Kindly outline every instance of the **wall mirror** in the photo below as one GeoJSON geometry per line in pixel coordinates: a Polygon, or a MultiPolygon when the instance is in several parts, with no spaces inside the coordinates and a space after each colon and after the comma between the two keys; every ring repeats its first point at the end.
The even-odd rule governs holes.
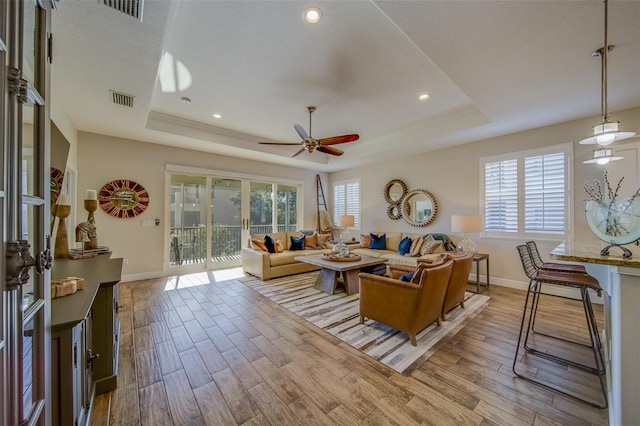
{"type": "Polygon", "coordinates": [[[399,204],[404,196],[407,194],[407,186],[402,180],[398,179],[393,179],[387,183],[384,189],[384,197],[387,202],[391,204],[399,204]]]}
{"type": "Polygon", "coordinates": [[[420,227],[425,226],[435,219],[437,211],[437,203],[434,197],[429,191],[419,189],[408,192],[401,204],[401,213],[403,218],[411,225],[420,227]]]}
{"type": "Polygon", "coordinates": [[[401,218],[402,217],[401,210],[400,206],[397,204],[389,204],[388,208],[387,209],[387,214],[390,219],[397,220],[401,218]]]}

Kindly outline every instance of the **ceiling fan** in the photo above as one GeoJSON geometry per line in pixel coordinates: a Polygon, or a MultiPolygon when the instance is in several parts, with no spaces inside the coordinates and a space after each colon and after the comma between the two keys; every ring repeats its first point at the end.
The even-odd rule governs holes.
{"type": "Polygon", "coordinates": [[[330,145],[332,145],[356,141],[360,138],[358,134],[349,134],[319,139],[316,139],[311,136],[311,115],[316,110],[316,106],[308,106],[307,109],[309,113],[309,134],[307,134],[303,127],[297,124],[294,125],[295,130],[302,139],[302,142],[298,143],[274,142],[259,142],[260,144],[273,145],[302,145],[301,149],[292,156],[293,158],[306,150],[310,153],[316,150],[329,154],[339,156],[343,154],[343,151],[330,145]]]}

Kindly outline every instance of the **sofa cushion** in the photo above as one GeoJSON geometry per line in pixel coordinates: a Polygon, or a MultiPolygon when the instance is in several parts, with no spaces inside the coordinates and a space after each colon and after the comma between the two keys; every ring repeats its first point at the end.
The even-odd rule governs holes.
{"type": "Polygon", "coordinates": [[[304,243],[305,247],[313,249],[316,249],[318,246],[318,234],[314,232],[314,233],[310,235],[306,235],[304,243]]]}
{"type": "Polygon", "coordinates": [[[271,254],[269,256],[270,266],[281,266],[290,264],[298,262],[294,258],[300,255],[300,251],[295,251],[285,250],[284,252],[271,254]]]}
{"type": "Polygon", "coordinates": [[[396,252],[387,251],[380,254],[379,257],[386,259],[388,264],[415,266],[418,258],[409,256],[401,255],[396,252]]]}
{"type": "Polygon", "coordinates": [[[381,250],[385,250],[387,249],[386,244],[386,234],[377,235],[372,233],[370,235],[370,241],[369,248],[372,249],[381,250]]]}
{"type": "Polygon", "coordinates": [[[304,250],[305,246],[305,235],[303,235],[299,237],[294,236],[290,236],[290,245],[289,250],[294,251],[304,250]]]}
{"type": "Polygon", "coordinates": [[[275,239],[273,239],[273,237],[269,235],[265,235],[264,240],[264,244],[266,247],[268,252],[271,253],[276,253],[275,246],[275,239]]]}
{"type": "Polygon", "coordinates": [[[420,254],[420,249],[423,243],[423,238],[421,237],[417,237],[412,240],[412,243],[410,249],[410,255],[413,256],[419,256],[420,254]]]}
{"type": "Polygon", "coordinates": [[[412,279],[415,273],[415,271],[412,271],[400,276],[399,280],[402,281],[407,282],[411,282],[412,279]]]}
{"type": "Polygon", "coordinates": [[[252,238],[251,240],[250,238],[250,247],[257,250],[265,251],[265,252],[269,250],[267,248],[263,241],[256,239],[252,238]]]}
{"type": "Polygon", "coordinates": [[[443,241],[434,239],[432,235],[428,233],[424,238],[422,246],[420,250],[420,255],[430,254],[437,253],[444,251],[443,245],[443,241]]]}
{"type": "Polygon", "coordinates": [[[401,232],[371,232],[376,235],[380,235],[385,234],[386,236],[386,249],[394,252],[398,252],[398,247],[400,242],[404,236],[401,232]]]}
{"type": "Polygon", "coordinates": [[[411,250],[412,241],[410,237],[407,237],[403,238],[398,246],[398,254],[403,255],[405,255],[410,254],[411,250]]]}

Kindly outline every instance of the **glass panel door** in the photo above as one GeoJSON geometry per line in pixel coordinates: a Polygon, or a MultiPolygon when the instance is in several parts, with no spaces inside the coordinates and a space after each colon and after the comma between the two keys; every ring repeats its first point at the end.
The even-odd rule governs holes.
{"type": "Polygon", "coordinates": [[[277,219],[278,217],[277,226],[278,232],[294,231],[298,230],[297,205],[297,187],[288,185],[279,184],[277,187],[277,219]]]}
{"type": "Polygon", "coordinates": [[[46,325],[50,307],[49,288],[50,277],[48,271],[28,266],[24,268],[15,262],[18,257],[28,264],[38,264],[37,259],[47,259],[46,249],[50,228],[50,194],[49,113],[46,101],[48,74],[47,64],[46,39],[49,22],[50,2],[22,1],[0,2],[1,36],[0,50],[3,104],[0,108],[3,133],[1,153],[3,176],[0,187],[0,221],[3,244],[0,253],[3,262],[2,301],[2,334],[0,338],[0,373],[1,383],[0,424],[45,424],[47,415],[51,411],[46,406],[51,386],[50,349],[50,337],[46,325]]]}
{"type": "Polygon", "coordinates": [[[208,201],[206,190],[208,179],[204,176],[199,176],[172,174],[170,191],[171,203],[170,230],[169,234],[170,240],[170,265],[174,266],[183,265],[197,265],[204,266],[207,262],[207,240],[208,242],[206,223],[208,201]]]}
{"type": "Polygon", "coordinates": [[[240,264],[242,243],[247,240],[248,236],[244,234],[244,223],[242,212],[243,203],[242,190],[243,184],[241,180],[235,179],[213,177],[211,187],[211,247],[211,255],[212,267],[216,268],[236,266],[240,264]]]}
{"type": "Polygon", "coordinates": [[[250,235],[259,234],[265,234],[274,232],[273,203],[273,189],[274,185],[270,183],[254,182],[250,182],[249,217],[250,222],[249,227],[250,235]]]}

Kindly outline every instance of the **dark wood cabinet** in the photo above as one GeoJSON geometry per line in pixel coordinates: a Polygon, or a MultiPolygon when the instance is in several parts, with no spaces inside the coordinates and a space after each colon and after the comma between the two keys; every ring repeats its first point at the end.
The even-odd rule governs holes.
{"type": "Polygon", "coordinates": [[[115,389],[117,385],[118,346],[119,330],[117,288],[121,277],[122,259],[111,259],[108,253],[91,258],[77,260],[63,259],[55,259],[52,270],[52,279],[60,279],[71,276],[85,278],[84,288],[71,295],[52,300],[51,322],[52,406],[52,425],[85,425],[90,417],[91,406],[94,395],[115,389]]]}

